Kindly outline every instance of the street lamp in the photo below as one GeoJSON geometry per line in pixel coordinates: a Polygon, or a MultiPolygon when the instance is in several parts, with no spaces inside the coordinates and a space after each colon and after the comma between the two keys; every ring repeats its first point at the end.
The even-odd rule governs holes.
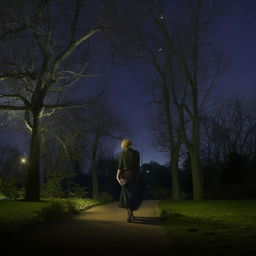
{"type": "Polygon", "coordinates": [[[27,158],[23,157],[21,157],[20,162],[22,164],[26,164],[27,162],[27,158]]]}

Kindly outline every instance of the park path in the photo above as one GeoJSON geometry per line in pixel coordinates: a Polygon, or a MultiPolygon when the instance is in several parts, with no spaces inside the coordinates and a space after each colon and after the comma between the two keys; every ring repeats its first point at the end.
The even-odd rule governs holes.
{"type": "Polygon", "coordinates": [[[104,205],[93,207],[78,215],[68,220],[52,225],[48,225],[35,230],[32,230],[20,236],[19,242],[20,246],[20,252],[24,250],[26,254],[33,251],[35,255],[39,253],[42,255],[79,255],[107,255],[128,255],[132,256],[139,255],[169,255],[170,248],[166,232],[160,224],[159,220],[156,216],[155,210],[157,201],[151,200],[145,200],[142,204],[139,210],[135,211],[135,215],[137,218],[135,223],[127,223],[126,219],[127,217],[126,209],[119,208],[116,202],[104,205]]]}

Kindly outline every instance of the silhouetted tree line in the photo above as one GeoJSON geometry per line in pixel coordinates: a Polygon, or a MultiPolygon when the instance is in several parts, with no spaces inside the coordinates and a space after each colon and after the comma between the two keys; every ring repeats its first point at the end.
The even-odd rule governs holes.
{"type": "MultiPolygon", "coordinates": [[[[201,117],[201,127],[202,141],[200,147],[200,153],[203,173],[202,179],[204,198],[209,199],[247,199],[256,197],[256,145],[255,100],[241,100],[237,99],[228,101],[213,109],[208,114],[201,117]]],[[[65,114],[65,119],[57,115],[54,122],[45,123],[45,129],[50,129],[50,125],[56,128],[52,132],[65,144],[65,150],[62,143],[57,143],[52,136],[48,139],[44,139],[43,162],[45,172],[42,176],[42,195],[46,197],[67,197],[71,196],[84,197],[93,197],[93,187],[90,169],[90,162],[88,157],[89,165],[84,162],[84,156],[90,152],[89,138],[81,127],[85,127],[85,123],[81,120],[71,111],[71,115],[65,114]],[[74,126],[62,126],[69,116],[74,126]],[[88,145],[83,143],[88,139],[88,145]],[[85,168],[89,173],[84,173],[85,168]]],[[[1,193],[8,197],[15,198],[24,196],[24,188],[26,180],[26,166],[20,163],[21,151],[14,146],[8,145],[1,145],[1,170],[0,174],[1,184],[1,193]]],[[[145,187],[145,199],[159,199],[166,198],[171,195],[172,183],[168,165],[161,165],[154,162],[142,164],[141,171],[145,187]]],[[[111,146],[104,149],[103,144],[97,158],[96,165],[99,187],[99,196],[103,193],[117,201],[120,193],[120,187],[115,178],[118,162],[117,157],[111,153],[111,146]]],[[[182,157],[183,161],[180,166],[179,171],[180,184],[183,198],[192,199],[193,191],[189,154],[184,153],[182,157]]],[[[106,140],[102,142],[106,145],[106,140]]]]}
{"type": "Polygon", "coordinates": [[[203,179],[205,194],[206,197],[215,198],[230,199],[234,198],[238,199],[251,198],[256,198],[256,130],[255,99],[232,99],[215,108],[208,116],[202,118],[202,126],[201,131],[203,135],[203,139],[201,143],[201,155],[203,166],[203,179]]]}
{"type": "Polygon", "coordinates": [[[7,198],[23,198],[24,196],[24,188],[25,184],[26,176],[24,172],[24,168],[25,167],[20,164],[20,157],[21,155],[19,149],[18,150],[15,146],[9,145],[5,145],[0,148],[1,152],[0,165],[1,163],[0,180],[0,197],[7,198]]]}
{"type": "MultiPolygon", "coordinates": [[[[143,188],[142,189],[144,192],[144,199],[164,199],[170,197],[171,183],[171,178],[168,166],[162,165],[155,162],[151,162],[149,163],[145,163],[141,166],[140,171],[140,184],[143,188]]],[[[104,156],[98,160],[97,165],[98,172],[99,178],[99,188],[101,193],[105,192],[106,193],[112,196],[114,200],[118,200],[120,195],[120,191],[121,189],[115,178],[116,174],[116,170],[118,165],[118,158],[115,156],[110,157],[104,156]]]]}
{"type": "Polygon", "coordinates": [[[167,165],[162,165],[156,162],[151,161],[151,162],[143,164],[141,169],[143,177],[143,181],[145,188],[145,199],[165,199],[170,197],[171,191],[172,182],[171,181],[171,175],[169,169],[170,167],[167,165]]]}
{"type": "MultiPolygon", "coordinates": [[[[204,197],[208,199],[243,199],[256,198],[256,156],[255,158],[256,146],[255,105],[255,100],[249,100],[233,99],[224,103],[212,110],[210,114],[201,117],[202,128],[201,126],[202,139],[200,147],[200,153],[203,172],[202,181],[204,192],[204,197]]],[[[184,154],[184,159],[181,171],[181,180],[182,188],[187,198],[192,198],[192,188],[190,164],[190,158],[188,154],[184,154]]]]}

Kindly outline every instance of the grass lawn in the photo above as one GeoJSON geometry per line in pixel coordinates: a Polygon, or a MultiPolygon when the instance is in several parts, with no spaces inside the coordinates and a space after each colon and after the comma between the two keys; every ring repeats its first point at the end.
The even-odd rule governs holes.
{"type": "Polygon", "coordinates": [[[170,243],[174,253],[178,255],[188,254],[191,255],[223,255],[224,253],[228,255],[242,255],[247,256],[252,255],[256,255],[256,200],[224,200],[202,201],[179,201],[163,200],[158,203],[159,214],[163,217],[165,227],[168,231],[168,235],[170,239],[170,243]]]}
{"type": "Polygon", "coordinates": [[[46,219],[53,220],[53,216],[57,218],[57,219],[68,213],[68,211],[73,211],[70,213],[74,213],[74,210],[77,211],[85,210],[87,208],[94,205],[98,204],[100,202],[89,199],[65,199],[73,204],[68,204],[68,207],[64,205],[62,199],[54,200],[42,200],[42,202],[30,202],[11,200],[0,200],[0,234],[11,233],[17,232],[26,228],[32,225],[48,221],[46,219]]]}
{"type": "Polygon", "coordinates": [[[17,231],[22,228],[25,224],[30,222],[36,219],[39,211],[43,208],[48,206],[51,204],[48,202],[29,202],[10,200],[0,200],[0,230],[3,231],[13,232],[17,231]]]}

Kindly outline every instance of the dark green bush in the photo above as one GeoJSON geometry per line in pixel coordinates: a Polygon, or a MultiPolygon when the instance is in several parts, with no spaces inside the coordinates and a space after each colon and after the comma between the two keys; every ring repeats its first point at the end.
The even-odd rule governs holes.
{"type": "Polygon", "coordinates": [[[64,200],[53,200],[48,207],[45,207],[40,210],[38,214],[38,218],[43,222],[54,222],[61,218],[65,217],[69,214],[67,205],[66,205],[64,200]]]}
{"type": "Polygon", "coordinates": [[[65,201],[64,199],[65,206],[66,204],[67,212],[71,214],[76,214],[80,212],[81,210],[80,206],[78,201],[74,200],[70,200],[66,199],[65,201]]]}
{"type": "Polygon", "coordinates": [[[69,216],[73,214],[77,214],[82,211],[92,206],[99,204],[101,202],[89,199],[72,198],[68,198],[66,199],[52,199],[49,206],[42,208],[38,213],[38,217],[40,221],[45,223],[54,222],[62,218],[69,216]]]}
{"type": "Polygon", "coordinates": [[[169,189],[163,188],[156,188],[156,189],[149,191],[149,194],[150,198],[159,200],[160,199],[167,199],[171,197],[171,191],[169,189]]]}
{"type": "Polygon", "coordinates": [[[69,197],[84,198],[87,196],[88,192],[87,193],[87,188],[82,186],[78,184],[73,184],[71,188],[71,192],[69,193],[69,197]]]}
{"type": "Polygon", "coordinates": [[[61,180],[63,180],[59,177],[51,177],[42,185],[41,190],[41,196],[44,198],[59,198],[64,197],[64,193],[63,189],[61,185],[61,180]]]}
{"type": "Polygon", "coordinates": [[[99,201],[104,203],[111,202],[113,201],[113,197],[109,194],[106,192],[102,192],[99,196],[99,201]]]}
{"type": "Polygon", "coordinates": [[[20,198],[24,196],[24,189],[19,190],[19,181],[16,177],[12,176],[11,176],[4,180],[1,180],[0,183],[0,194],[5,198],[12,199],[16,199],[20,198]]]}

